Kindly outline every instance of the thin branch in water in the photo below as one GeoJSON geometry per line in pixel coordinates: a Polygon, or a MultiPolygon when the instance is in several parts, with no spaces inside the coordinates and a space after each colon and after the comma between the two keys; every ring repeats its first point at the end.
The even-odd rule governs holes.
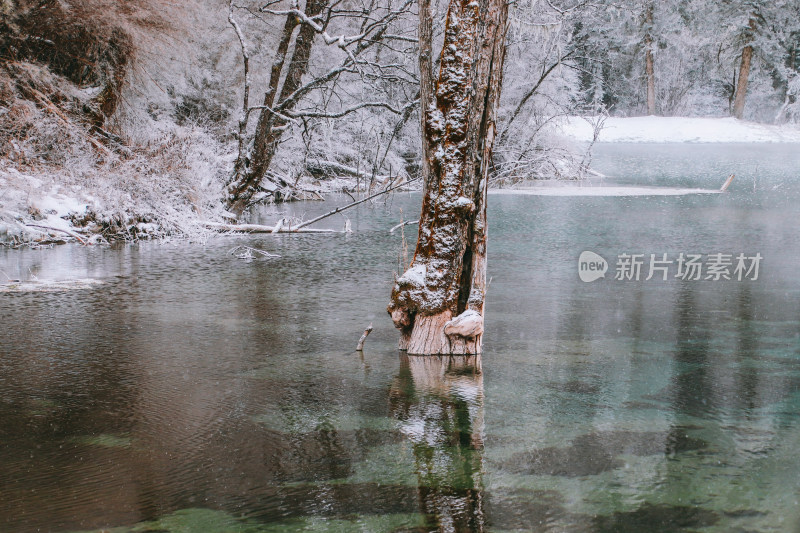
{"type": "Polygon", "coordinates": [[[379,196],[387,193],[399,188],[407,185],[412,182],[417,180],[419,178],[413,178],[394,185],[389,187],[388,187],[383,190],[347,205],[342,207],[339,207],[327,213],[299,225],[293,230],[298,230],[325,218],[329,217],[333,215],[379,196]]]}
{"type": "Polygon", "coordinates": [[[395,230],[405,226],[410,225],[418,224],[420,220],[417,220],[413,221],[408,221],[402,222],[396,225],[390,229],[390,233],[393,233],[395,230]]]}
{"type": "Polygon", "coordinates": [[[373,325],[371,322],[369,325],[364,331],[358,342],[356,349],[356,351],[363,351],[364,344],[368,336],[373,329],[373,325]]]}
{"type": "Polygon", "coordinates": [[[242,245],[235,247],[229,251],[229,254],[249,262],[259,256],[267,259],[272,258],[280,258],[281,256],[276,254],[272,254],[263,250],[242,245]]]}

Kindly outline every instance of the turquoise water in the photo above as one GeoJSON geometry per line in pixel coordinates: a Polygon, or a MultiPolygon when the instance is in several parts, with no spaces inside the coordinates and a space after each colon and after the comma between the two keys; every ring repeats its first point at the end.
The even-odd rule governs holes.
{"type": "MultiPolygon", "coordinates": [[[[279,235],[216,238],[202,244],[173,243],[90,249],[74,246],[18,251],[0,249],[0,270],[19,279],[94,278],[102,283],[51,292],[0,292],[0,531],[515,531],[662,532],[800,531],[800,298],[798,228],[800,217],[800,153],[790,146],[689,146],[600,146],[594,164],[615,184],[717,188],[729,173],[738,174],[728,194],[663,197],[574,197],[492,196],[489,203],[490,235],[486,352],[481,359],[404,357],[395,350],[397,335],[384,311],[403,238],[387,231],[401,219],[415,219],[420,196],[408,193],[350,212],[353,235],[279,235]],[[614,280],[617,257],[624,253],[676,257],[681,253],[762,255],[758,279],[686,281],[675,279],[614,280]],[[607,277],[587,284],[578,278],[578,255],[592,250],[609,262],[607,277]],[[240,243],[280,254],[280,258],[247,262],[227,253],[240,243]],[[353,348],[368,323],[375,324],[362,355],[353,348]]],[[[310,217],[333,208],[331,202],[296,204],[285,209],[310,217]]],[[[272,222],[282,209],[260,213],[259,219],[272,222]]],[[[337,215],[328,226],[344,225],[337,215]]]]}

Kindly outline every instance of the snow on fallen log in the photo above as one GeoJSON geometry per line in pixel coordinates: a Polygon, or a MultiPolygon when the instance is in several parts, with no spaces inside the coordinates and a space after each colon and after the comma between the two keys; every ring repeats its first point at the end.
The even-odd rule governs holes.
{"type": "Polygon", "coordinates": [[[74,232],[68,230],[45,225],[35,224],[26,224],[26,227],[30,227],[34,228],[63,233],[78,240],[81,244],[86,245],[92,244],[85,240],[80,236],[74,232]]]}
{"type": "Polygon", "coordinates": [[[391,181],[392,177],[390,176],[379,175],[344,165],[331,161],[309,161],[306,165],[306,170],[311,174],[317,176],[323,175],[330,176],[334,176],[338,177],[344,175],[359,178],[363,180],[375,180],[380,182],[391,181]]]}
{"type": "Polygon", "coordinates": [[[418,179],[413,178],[389,186],[364,198],[334,209],[313,219],[291,226],[286,219],[280,219],[275,226],[270,226],[251,224],[230,224],[207,222],[203,224],[207,228],[225,232],[254,233],[351,233],[349,219],[346,222],[344,231],[329,229],[315,229],[305,227],[375,198],[405,186],[418,179]]]}

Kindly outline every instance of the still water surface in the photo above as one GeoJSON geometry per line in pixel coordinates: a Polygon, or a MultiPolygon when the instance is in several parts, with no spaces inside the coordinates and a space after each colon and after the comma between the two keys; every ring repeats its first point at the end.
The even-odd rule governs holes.
{"type": "MultiPolygon", "coordinates": [[[[419,195],[397,195],[388,203],[351,211],[353,235],[274,235],[211,239],[206,245],[173,243],[90,249],[74,246],[18,251],[0,249],[0,271],[24,279],[97,278],[103,283],[69,290],[0,293],[0,531],[476,531],[679,532],[800,531],[800,177],[800,152],[792,146],[603,146],[594,162],[616,184],[717,188],[730,172],[738,176],[725,195],[609,197],[491,196],[486,352],[482,358],[405,358],[394,349],[397,337],[384,310],[402,239],[387,229],[418,214],[419,195]],[[681,253],[763,255],[758,280],[683,281],[674,277],[645,280],[650,253],[674,259],[681,253]],[[585,284],[578,279],[577,258],[583,250],[595,251],[610,262],[606,278],[585,284]],[[646,254],[641,280],[614,281],[615,262],[621,253],[646,254]],[[239,243],[281,254],[280,258],[246,262],[227,253],[239,243]],[[375,326],[362,355],[353,350],[359,335],[371,320],[375,326]]],[[[331,209],[330,202],[288,206],[291,213],[309,216],[331,209]]],[[[258,216],[266,223],[279,215],[265,211],[258,216]]]]}

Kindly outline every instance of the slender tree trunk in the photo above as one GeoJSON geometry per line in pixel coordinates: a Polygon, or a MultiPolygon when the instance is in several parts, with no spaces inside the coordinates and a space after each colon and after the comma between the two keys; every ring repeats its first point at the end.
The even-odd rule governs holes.
{"type": "Polygon", "coordinates": [[[742,119],[743,117],[749,74],[751,68],[752,58],[754,51],[752,44],[751,44],[756,27],[756,21],[752,17],[749,22],[750,32],[747,38],[747,43],[744,47],[742,53],[738,80],[735,93],[733,109],[733,116],[738,119],[742,119]]]}
{"type": "Polygon", "coordinates": [[[431,172],[429,160],[427,156],[430,152],[430,143],[425,133],[427,116],[435,107],[435,101],[432,54],[432,23],[433,17],[431,11],[430,0],[419,0],[419,27],[418,38],[419,46],[420,94],[420,112],[422,137],[421,141],[422,147],[421,175],[424,188],[428,181],[431,172]]]}
{"type": "Polygon", "coordinates": [[[653,47],[652,30],[653,22],[653,4],[649,4],[647,8],[645,19],[647,27],[644,39],[645,49],[645,62],[647,82],[647,111],[648,115],[652,116],[656,115],[656,104],[655,85],[654,72],[653,47]]]}
{"type": "MultiPolygon", "coordinates": [[[[237,162],[236,178],[229,188],[228,204],[231,210],[237,214],[241,214],[257,191],[275,155],[286,124],[285,120],[266,108],[260,111],[252,148],[247,162],[237,162]]],[[[280,103],[300,87],[302,78],[306,73],[316,31],[306,23],[301,28],[295,41],[295,46],[277,102],[280,103]]],[[[271,70],[268,88],[264,98],[264,106],[272,108],[276,100],[279,82],[294,29],[299,22],[296,16],[288,15],[271,70]]],[[[306,15],[313,17],[321,13],[327,5],[327,0],[308,0],[305,11],[306,15]]]]}
{"type": "MultiPolygon", "coordinates": [[[[450,0],[438,81],[430,106],[421,100],[423,119],[423,157],[427,170],[417,246],[411,267],[396,280],[388,309],[396,326],[401,330],[400,348],[414,354],[476,354],[481,352],[486,281],[486,196],[491,155],[496,130],[495,115],[501,89],[507,12],[507,0],[450,0]]],[[[420,33],[421,38],[427,32],[423,22],[420,33]]]]}

